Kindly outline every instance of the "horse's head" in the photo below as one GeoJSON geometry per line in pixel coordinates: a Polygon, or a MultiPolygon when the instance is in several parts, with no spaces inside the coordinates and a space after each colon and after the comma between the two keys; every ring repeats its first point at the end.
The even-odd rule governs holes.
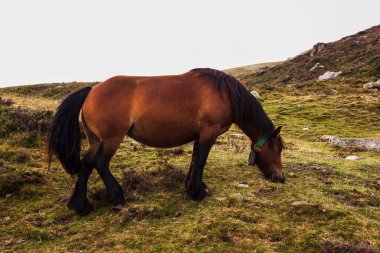
{"type": "Polygon", "coordinates": [[[281,153],[283,148],[283,142],[279,134],[281,130],[281,125],[274,132],[271,136],[264,136],[255,143],[252,143],[251,150],[248,161],[248,165],[254,166],[256,163],[264,175],[267,179],[273,182],[278,182],[285,183],[285,178],[282,171],[281,153]]]}

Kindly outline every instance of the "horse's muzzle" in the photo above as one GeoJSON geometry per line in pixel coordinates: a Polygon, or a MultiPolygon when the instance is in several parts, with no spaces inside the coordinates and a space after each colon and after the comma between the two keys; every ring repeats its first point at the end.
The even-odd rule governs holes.
{"type": "Polygon", "coordinates": [[[272,174],[269,178],[268,176],[268,180],[269,180],[276,183],[284,183],[285,181],[285,177],[282,175],[272,174]]]}

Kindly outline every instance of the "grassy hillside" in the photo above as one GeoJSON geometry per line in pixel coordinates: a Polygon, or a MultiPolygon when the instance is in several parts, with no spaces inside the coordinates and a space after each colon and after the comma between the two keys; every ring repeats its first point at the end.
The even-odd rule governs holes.
{"type": "MultiPolygon", "coordinates": [[[[221,137],[211,151],[203,178],[210,188],[210,196],[203,202],[194,202],[185,195],[183,182],[191,157],[191,145],[170,149],[156,149],[137,144],[126,138],[111,164],[112,170],[125,189],[127,204],[121,212],[113,211],[104,199],[104,187],[98,174],[92,173],[89,183],[89,199],[96,209],[88,216],[82,218],[66,208],[65,203],[73,188],[74,182],[55,160],[51,169],[47,172],[44,144],[48,122],[62,95],[85,84],[77,83],[39,85],[0,89],[0,223],[0,252],[76,252],[80,251],[125,252],[380,252],[380,164],[379,153],[350,150],[337,150],[318,140],[321,135],[328,134],[346,137],[367,137],[380,138],[380,106],[379,93],[361,89],[363,81],[379,79],[375,65],[365,61],[362,69],[369,69],[361,75],[349,74],[324,82],[316,81],[317,74],[304,82],[296,58],[272,67],[263,74],[235,69],[227,71],[241,79],[246,86],[259,92],[264,108],[277,125],[283,125],[283,137],[286,143],[283,159],[287,182],[282,185],[271,183],[263,179],[259,171],[246,165],[249,145],[248,139],[237,139],[229,134],[240,132],[234,127],[221,137]],[[291,68],[292,78],[285,82],[280,81],[291,68]],[[348,155],[358,155],[361,160],[353,161],[344,159],[348,155]],[[240,183],[247,183],[249,188],[237,188],[240,183]]],[[[337,63],[335,70],[345,68],[337,63]]],[[[374,47],[379,48],[379,41],[374,47]]]]}
{"type": "Polygon", "coordinates": [[[305,83],[313,82],[317,77],[328,71],[343,71],[342,75],[335,81],[338,83],[348,83],[354,85],[360,84],[379,79],[380,75],[380,25],[379,25],[353,35],[348,36],[338,41],[330,43],[318,43],[310,50],[289,60],[274,66],[271,70],[261,74],[252,72],[240,77],[247,81],[247,85],[283,85],[305,83]],[[317,62],[323,66],[310,71],[317,62]]]}

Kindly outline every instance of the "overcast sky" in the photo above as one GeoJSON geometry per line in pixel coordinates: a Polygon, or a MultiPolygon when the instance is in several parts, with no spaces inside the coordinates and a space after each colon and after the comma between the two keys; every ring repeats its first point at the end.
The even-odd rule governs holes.
{"type": "Polygon", "coordinates": [[[316,1],[294,0],[285,1],[277,0],[245,1],[241,0],[219,1],[194,0],[188,1],[147,1],[143,0],[127,1],[90,1],[68,0],[62,1],[44,0],[0,0],[0,86],[55,82],[84,81],[101,81],[113,75],[154,75],[182,73],[196,67],[208,67],[223,69],[263,62],[282,60],[295,55],[310,48],[317,42],[329,42],[360,31],[380,23],[380,0],[320,0],[316,1]]]}

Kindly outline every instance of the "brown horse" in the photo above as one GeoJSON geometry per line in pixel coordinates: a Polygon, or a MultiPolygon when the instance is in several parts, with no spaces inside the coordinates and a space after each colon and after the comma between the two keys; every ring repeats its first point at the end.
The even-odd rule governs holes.
{"type": "Polygon", "coordinates": [[[119,76],[113,77],[93,87],[84,87],[68,95],[59,106],[54,116],[48,138],[48,147],[49,167],[54,153],[62,165],[69,174],[78,174],[75,190],[68,203],[68,207],[83,215],[93,210],[87,199],[87,182],[94,166],[100,175],[106,187],[109,202],[116,208],[121,208],[125,203],[122,189],[109,170],[109,162],[126,135],[144,144],[154,147],[163,148],[179,146],[194,141],[194,145],[191,164],[185,182],[186,192],[192,199],[201,200],[207,195],[207,187],[202,181],[203,170],[210,150],[218,136],[227,131],[233,123],[237,124],[252,141],[251,152],[249,156],[249,165],[256,163],[266,177],[275,182],[284,182],[281,159],[282,140],[279,135],[281,127],[275,129],[273,124],[267,116],[258,100],[235,78],[218,70],[208,69],[195,69],[180,75],[151,77],[119,76]],[[82,124],[90,146],[80,159],[80,132],[79,115],[82,109],[82,124]]]}

